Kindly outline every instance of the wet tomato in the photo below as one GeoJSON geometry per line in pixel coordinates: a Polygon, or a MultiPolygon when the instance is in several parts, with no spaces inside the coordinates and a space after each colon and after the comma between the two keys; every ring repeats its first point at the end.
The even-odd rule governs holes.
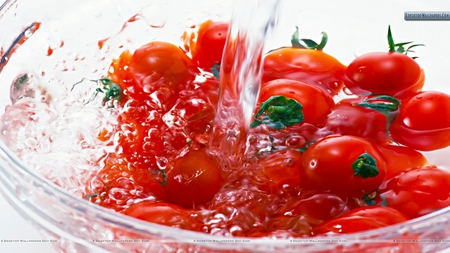
{"type": "Polygon", "coordinates": [[[275,216],[291,217],[295,217],[299,215],[307,216],[311,221],[312,224],[319,224],[323,222],[337,217],[359,206],[358,202],[353,198],[341,196],[328,190],[315,190],[301,189],[299,195],[292,198],[275,211],[275,216]]]}
{"type": "Polygon", "coordinates": [[[375,145],[362,138],[354,136],[328,136],[311,145],[304,153],[302,159],[302,166],[300,166],[300,176],[305,187],[331,190],[342,195],[352,197],[361,197],[378,189],[385,177],[386,169],[386,164],[382,153],[377,149],[375,145]]]}
{"type": "Polygon", "coordinates": [[[290,79],[308,83],[317,87],[332,95],[337,95],[344,85],[343,80],[346,67],[334,57],[322,51],[318,50],[306,49],[290,47],[285,47],[271,51],[265,56],[263,66],[263,83],[277,79],[290,79]]]}
{"type": "Polygon", "coordinates": [[[444,148],[450,145],[450,116],[450,95],[441,92],[433,91],[424,91],[412,97],[403,103],[397,116],[393,121],[390,127],[390,132],[393,139],[398,142],[411,148],[424,151],[434,150],[444,148]]]}
{"type": "Polygon", "coordinates": [[[268,156],[260,160],[259,162],[261,169],[265,176],[267,176],[271,182],[277,184],[280,189],[287,187],[296,187],[300,185],[299,167],[301,162],[300,161],[302,154],[298,151],[290,149],[285,149],[287,150],[276,151],[272,153],[268,156]]]}
{"type": "Polygon", "coordinates": [[[386,186],[379,190],[388,206],[394,208],[405,214],[412,219],[432,212],[448,206],[450,205],[450,173],[446,171],[433,166],[429,166],[421,168],[407,171],[398,175],[387,182],[386,186]]]}
{"type": "Polygon", "coordinates": [[[327,116],[326,129],[335,134],[350,135],[358,136],[374,142],[387,142],[388,138],[388,128],[387,130],[388,123],[386,115],[383,114],[376,110],[359,105],[359,101],[351,100],[342,100],[331,108],[331,113],[327,116]]]}
{"type": "Polygon", "coordinates": [[[88,190],[88,197],[91,202],[96,203],[104,207],[110,208],[117,211],[121,211],[128,208],[131,204],[140,199],[150,199],[154,201],[166,201],[168,200],[165,188],[161,184],[161,178],[158,172],[145,169],[139,169],[128,163],[126,159],[123,155],[111,154],[105,159],[105,164],[103,168],[90,179],[88,190]]]}
{"type": "Polygon", "coordinates": [[[428,164],[426,157],[420,152],[408,147],[399,145],[383,144],[376,147],[382,152],[386,162],[387,167],[386,176],[386,181],[401,173],[414,169],[421,168],[428,164]]]}
{"type": "Polygon", "coordinates": [[[407,221],[409,218],[405,215],[397,210],[389,207],[379,206],[364,206],[352,210],[341,216],[323,223],[315,229],[315,234],[334,233],[351,233],[384,227],[390,225],[396,224],[407,221]]]}
{"type": "Polygon", "coordinates": [[[123,214],[142,220],[163,225],[184,229],[198,231],[202,231],[202,225],[195,220],[195,219],[191,217],[192,211],[187,210],[175,205],[167,203],[162,203],[147,201],[142,201],[134,204],[124,211],[123,210],[123,214]]]}
{"type": "Polygon", "coordinates": [[[191,44],[191,52],[193,61],[201,68],[208,72],[212,72],[212,67],[216,64],[221,63],[222,54],[224,50],[226,39],[228,33],[229,23],[221,21],[214,21],[208,20],[200,25],[198,32],[196,42],[191,44]]]}
{"type": "Polygon", "coordinates": [[[414,86],[420,80],[421,74],[421,69],[415,60],[405,54],[394,52],[372,52],[360,56],[353,60],[345,71],[345,74],[349,81],[346,83],[346,87],[355,94],[361,95],[365,93],[366,95],[370,93],[391,95],[393,96],[414,86]]]}
{"type": "Polygon", "coordinates": [[[287,98],[292,99],[299,103],[302,107],[301,111],[302,111],[304,117],[303,122],[315,125],[323,125],[326,119],[326,115],[330,112],[331,108],[334,104],[333,98],[327,93],[313,85],[303,82],[286,79],[278,79],[262,84],[258,103],[263,103],[273,96],[283,96],[287,98]]]}
{"type": "Polygon", "coordinates": [[[149,100],[151,95],[156,104],[160,106],[162,110],[168,110],[174,103],[180,90],[193,81],[198,71],[191,59],[185,53],[182,49],[172,44],[166,42],[154,41],[140,47],[133,54],[129,51],[124,51],[119,58],[113,61],[109,75],[113,81],[119,84],[123,89],[125,94],[139,100],[149,100]]]}
{"type": "Polygon", "coordinates": [[[167,183],[166,187],[169,198],[171,202],[180,206],[187,208],[197,207],[205,204],[210,201],[223,185],[223,180],[220,167],[215,158],[210,156],[205,150],[198,150],[200,151],[191,150],[182,157],[175,160],[173,164],[173,168],[167,173],[167,183]]]}

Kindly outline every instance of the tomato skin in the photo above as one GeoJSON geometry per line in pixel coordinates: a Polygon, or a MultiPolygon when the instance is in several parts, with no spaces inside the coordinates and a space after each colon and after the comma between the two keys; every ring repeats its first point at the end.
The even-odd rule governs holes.
{"type": "Polygon", "coordinates": [[[448,206],[450,205],[450,172],[445,170],[430,166],[428,166],[423,168],[411,170],[400,174],[388,181],[385,187],[379,190],[386,202],[387,206],[394,208],[411,218],[415,218],[432,212],[448,206]]]}
{"type": "Polygon", "coordinates": [[[191,150],[184,156],[175,160],[172,169],[167,174],[167,183],[166,187],[169,198],[171,202],[180,206],[187,208],[194,208],[204,204],[210,201],[223,185],[223,179],[221,173],[221,169],[215,159],[207,154],[205,150],[191,150]]]}
{"type": "Polygon", "coordinates": [[[402,104],[399,113],[390,126],[390,132],[393,139],[398,142],[409,147],[419,150],[426,151],[434,150],[444,148],[450,145],[450,116],[450,95],[435,91],[425,91],[414,96],[402,104]]]}
{"type": "Polygon", "coordinates": [[[219,21],[214,21],[208,20],[200,25],[198,32],[198,36],[197,40],[195,44],[191,44],[191,49],[192,59],[197,65],[199,67],[206,71],[211,72],[212,67],[216,64],[221,62],[222,56],[224,49],[228,32],[229,26],[229,22],[219,21]]]}
{"type": "Polygon", "coordinates": [[[149,201],[143,201],[138,203],[134,204],[124,211],[122,213],[129,216],[142,220],[163,225],[184,229],[196,231],[202,231],[202,225],[194,219],[190,217],[191,211],[186,210],[178,206],[172,204],[166,203],[161,203],[149,201]]]}
{"type": "Polygon", "coordinates": [[[300,185],[300,180],[299,169],[302,153],[295,150],[289,149],[285,149],[287,150],[276,151],[272,153],[267,157],[263,159],[259,162],[261,169],[265,176],[266,176],[281,189],[288,187],[296,187],[300,185]]]}
{"type": "Polygon", "coordinates": [[[140,47],[132,54],[128,51],[124,51],[120,57],[113,62],[109,75],[113,81],[119,84],[127,95],[139,100],[149,99],[149,95],[157,91],[160,96],[158,103],[166,111],[173,105],[174,101],[177,97],[177,92],[193,81],[198,71],[191,59],[179,47],[166,42],[154,41],[140,47]]]}
{"type": "Polygon", "coordinates": [[[381,206],[365,206],[354,209],[339,217],[323,223],[315,229],[316,234],[335,233],[351,233],[369,230],[399,223],[409,220],[407,216],[393,208],[381,206]]]}
{"type": "Polygon", "coordinates": [[[304,186],[310,189],[319,188],[317,189],[331,190],[344,196],[355,197],[360,198],[378,189],[385,177],[386,169],[386,164],[383,156],[376,146],[368,141],[362,138],[354,136],[328,136],[311,145],[304,153],[302,159],[302,166],[300,166],[300,175],[304,186]],[[378,172],[376,176],[365,178],[359,175],[354,175],[356,170],[353,170],[352,165],[361,155],[366,153],[370,154],[375,159],[378,172]]]}
{"type": "Polygon", "coordinates": [[[344,84],[343,80],[346,67],[335,58],[330,55],[319,50],[304,49],[288,47],[284,47],[272,51],[265,56],[263,64],[263,83],[266,82],[277,79],[290,79],[309,83],[320,88],[333,96],[339,93],[344,84]]]}
{"type": "Polygon", "coordinates": [[[421,70],[419,65],[410,57],[404,54],[395,52],[372,52],[360,56],[353,60],[347,68],[345,74],[348,79],[346,83],[346,87],[355,94],[362,95],[360,94],[368,93],[385,94],[394,96],[397,93],[406,90],[415,84],[419,79],[421,75],[421,70]]]}
{"type": "Polygon", "coordinates": [[[261,87],[259,99],[259,103],[262,103],[273,96],[284,96],[295,100],[300,103],[303,107],[302,111],[304,115],[304,123],[310,123],[314,125],[323,125],[329,112],[334,104],[333,98],[327,93],[313,85],[303,82],[286,79],[277,79],[263,84],[261,87]]]}
{"type": "Polygon", "coordinates": [[[425,166],[428,162],[425,156],[421,153],[411,148],[404,146],[385,144],[381,144],[376,147],[382,152],[386,162],[387,167],[386,176],[385,180],[389,180],[400,173],[414,169],[421,168],[425,166]]]}
{"type": "Polygon", "coordinates": [[[91,178],[88,184],[87,192],[90,194],[89,199],[92,202],[104,207],[112,209],[116,211],[121,211],[129,207],[129,205],[140,199],[152,199],[155,201],[167,201],[168,199],[165,188],[161,185],[157,174],[146,169],[140,169],[130,165],[122,154],[110,154],[105,160],[105,164],[103,168],[91,178]]]}
{"type": "Polygon", "coordinates": [[[302,189],[299,196],[295,197],[275,211],[275,215],[278,216],[294,217],[299,215],[303,215],[313,219],[315,223],[323,222],[337,217],[348,212],[352,209],[359,207],[358,202],[353,198],[342,196],[327,190],[314,190],[302,189]]]}
{"type": "Polygon", "coordinates": [[[362,137],[373,142],[386,142],[388,138],[387,127],[387,117],[383,114],[375,110],[354,104],[357,101],[349,100],[342,100],[331,108],[331,112],[327,117],[326,129],[335,134],[350,135],[362,137]]]}

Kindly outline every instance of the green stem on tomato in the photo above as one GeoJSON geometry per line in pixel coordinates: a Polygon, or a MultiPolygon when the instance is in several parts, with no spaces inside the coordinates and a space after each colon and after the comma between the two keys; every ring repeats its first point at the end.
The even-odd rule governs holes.
{"type": "Polygon", "coordinates": [[[373,177],[377,176],[379,174],[379,170],[377,167],[377,163],[375,159],[368,153],[366,152],[362,154],[352,163],[352,167],[355,173],[354,172],[353,176],[360,176],[364,178],[373,177]]]}
{"type": "Polygon", "coordinates": [[[220,70],[221,64],[219,63],[217,63],[213,65],[211,69],[213,76],[218,80],[220,80],[220,70]]]}
{"type": "Polygon", "coordinates": [[[298,27],[296,27],[296,29],[294,33],[291,37],[291,41],[292,47],[296,48],[307,49],[318,50],[322,51],[325,46],[328,40],[328,35],[324,32],[322,32],[322,37],[320,43],[316,43],[316,42],[310,39],[299,39],[299,34],[298,27]]]}
{"type": "Polygon", "coordinates": [[[120,101],[122,96],[122,90],[119,85],[111,81],[110,79],[106,78],[102,78],[97,80],[97,82],[101,83],[103,87],[96,90],[98,92],[104,93],[105,95],[105,101],[115,100],[120,101]]]}
{"type": "Polygon", "coordinates": [[[278,129],[282,129],[288,126],[294,125],[303,122],[304,116],[302,111],[303,107],[300,103],[293,99],[282,96],[272,96],[260,105],[261,106],[259,110],[256,114],[253,121],[250,126],[252,128],[264,124],[272,128],[278,129]]]}
{"type": "MultiPolygon", "coordinates": [[[[394,52],[401,53],[406,55],[411,52],[415,52],[411,50],[411,49],[418,46],[424,46],[424,44],[413,44],[412,45],[413,41],[397,43],[395,43],[393,38],[390,26],[389,24],[388,29],[388,34],[387,36],[389,48],[389,52],[394,52]],[[405,48],[406,45],[409,45],[406,49],[405,48]]],[[[412,58],[416,58],[418,57],[414,57],[412,58]]]]}
{"type": "Polygon", "coordinates": [[[159,181],[160,184],[165,187],[167,183],[167,177],[164,169],[162,169],[160,170],[161,178],[162,178],[161,181],[159,181]]]}
{"type": "Polygon", "coordinates": [[[396,98],[392,96],[386,95],[379,95],[377,96],[372,97],[364,99],[363,99],[361,103],[357,103],[356,105],[376,110],[377,111],[386,115],[387,114],[398,110],[400,106],[400,101],[396,98]]]}
{"type": "Polygon", "coordinates": [[[387,206],[386,198],[377,190],[374,191],[368,194],[364,192],[364,196],[360,199],[369,206],[373,206],[378,202],[376,201],[377,195],[382,201],[381,206],[387,206]]]}

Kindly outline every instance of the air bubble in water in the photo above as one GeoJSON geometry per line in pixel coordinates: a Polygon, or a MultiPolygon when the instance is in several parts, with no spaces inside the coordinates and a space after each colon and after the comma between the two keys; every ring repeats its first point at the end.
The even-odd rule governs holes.
{"type": "Polygon", "coordinates": [[[16,78],[11,85],[10,92],[10,97],[11,101],[13,104],[17,102],[19,100],[26,97],[34,98],[35,96],[35,86],[31,79],[33,77],[29,74],[21,74],[16,77],[16,78]]]}
{"type": "Polygon", "coordinates": [[[141,10],[140,15],[151,27],[156,28],[161,28],[165,25],[168,15],[164,10],[164,9],[158,7],[158,6],[153,5],[145,7],[141,10]]]}

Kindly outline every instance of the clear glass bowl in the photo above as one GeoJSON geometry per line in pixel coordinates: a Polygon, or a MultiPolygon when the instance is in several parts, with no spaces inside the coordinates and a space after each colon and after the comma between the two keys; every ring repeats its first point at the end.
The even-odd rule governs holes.
{"type": "MultiPolygon", "coordinates": [[[[291,240],[234,238],[214,236],[157,225],[130,218],[90,203],[80,197],[82,184],[77,183],[88,173],[84,163],[64,153],[68,147],[61,144],[59,153],[45,147],[50,143],[40,142],[40,148],[49,151],[33,155],[17,152],[24,145],[33,147],[32,138],[22,142],[5,137],[5,131],[11,131],[10,124],[22,124],[21,120],[2,122],[0,149],[0,190],[4,196],[20,214],[33,223],[47,239],[57,240],[56,250],[62,252],[361,252],[434,252],[450,247],[450,208],[446,208],[403,224],[356,234],[291,240]],[[440,242],[431,242],[433,238],[440,242]]],[[[152,40],[158,39],[180,44],[180,32],[207,19],[228,20],[231,14],[232,1],[189,0],[184,1],[80,0],[75,1],[49,0],[7,0],[0,8],[0,107],[3,108],[22,97],[34,101],[33,106],[44,106],[54,100],[61,106],[74,105],[72,118],[61,119],[71,123],[79,121],[78,129],[68,133],[61,132],[59,137],[69,137],[97,127],[98,117],[102,118],[102,111],[85,110],[75,106],[85,94],[78,94],[73,97],[61,99],[62,95],[81,79],[97,79],[106,74],[110,61],[125,49],[133,49],[152,40]]],[[[388,1],[360,4],[355,2],[334,4],[333,0],[299,4],[296,0],[285,0],[278,28],[268,43],[267,49],[289,44],[289,39],[295,25],[299,26],[304,37],[319,37],[323,29],[330,35],[330,43],[326,50],[347,65],[355,55],[386,48],[385,33],[388,23],[394,27],[394,36],[426,44],[427,48],[418,50],[422,57],[418,59],[427,74],[426,88],[450,92],[450,85],[444,85],[450,78],[441,66],[449,66],[449,51],[444,43],[450,39],[450,34],[437,34],[436,31],[447,31],[450,25],[443,22],[404,22],[403,11],[444,9],[450,6],[440,3],[425,5],[416,2],[388,5],[388,1]]],[[[426,154],[431,162],[449,169],[450,163],[444,157],[450,150],[446,149],[426,154]]],[[[89,149],[82,158],[88,162],[97,160],[108,146],[95,150],[89,149]]],[[[53,128],[39,130],[46,134],[50,131],[60,131],[65,125],[58,125],[53,128]]],[[[87,133],[84,137],[87,145],[95,143],[87,133]]],[[[20,117],[32,117],[24,112],[20,117]]],[[[62,120],[50,118],[48,122],[62,120]]]]}

